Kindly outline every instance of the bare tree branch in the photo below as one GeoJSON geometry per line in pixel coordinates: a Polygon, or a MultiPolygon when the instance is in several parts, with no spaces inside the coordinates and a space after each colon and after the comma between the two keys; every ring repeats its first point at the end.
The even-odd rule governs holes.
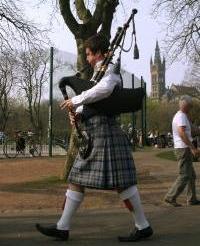
{"type": "Polygon", "coordinates": [[[166,45],[167,43],[166,53],[170,54],[172,61],[176,60],[176,58],[182,56],[180,55],[186,56],[190,59],[197,55],[200,57],[200,7],[199,0],[155,0],[153,13],[156,18],[164,14],[167,21],[166,22],[166,45]]]}
{"type": "Polygon", "coordinates": [[[104,8],[104,10],[102,18],[102,23],[101,32],[105,34],[110,40],[111,35],[110,33],[113,17],[114,13],[116,8],[119,3],[118,0],[116,1],[117,0],[113,1],[112,1],[105,3],[104,8]]]}
{"type": "Polygon", "coordinates": [[[0,4],[0,44],[1,50],[11,49],[20,48],[18,47],[28,48],[34,45],[40,47],[42,42],[45,42],[42,40],[42,36],[45,32],[40,29],[33,23],[27,20],[24,16],[25,16],[21,9],[20,1],[19,0],[15,0],[15,2],[12,0],[2,0],[0,4]]]}
{"type": "MultiPolygon", "coordinates": [[[[188,71],[187,71],[185,75],[183,84],[185,85],[194,87],[198,89],[199,93],[200,94],[200,61],[194,61],[194,62],[188,71]]],[[[200,96],[199,94],[199,99],[200,97],[200,96]]]]}
{"type": "Polygon", "coordinates": [[[14,86],[16,82],[17,75],[16,62],[15,54],[9,52],[5,52],[1,54],[0,59],[0,128],[1,130],[5,130],[9,116],[11,112],[11,105],[12,91],[14,86]]]}
{"type": "Polygon", "coordinates": [[[41,116],[40,112],[41,104],[42,93],[44,88],[45,83],[49,80],[49,72],[47,66],[49,58],[46,51],[42,50],[36,50],[34,49],[29,52],[21,52],[18,63],[19,65],[19,72],[22,78],[18,82],[18,86],[24,94],[28,106],[27,110],[30,120],[35,131],[40,137],[42,131],[41,119],[40,121],[41,116]]]}
{"type": "Polygon", "coordinates": [[[79,25],[78,23],[74,17],[71,11],[70,4],[70,0],[59,0],[60,9],[61,15],[62,15],[65,22],[68,27],[75,36],[78,31],[79,29],[79,25]]]}
{"type": "Polygon", "coordinates": [[[87,9],[85,5],[84,0],[75,0],[74,3],[76,7],[76,9],[79,19],[83,21],[83,23],[86,23],[91,19],[92,15],[89,9],[88,8],[87,9]]]}

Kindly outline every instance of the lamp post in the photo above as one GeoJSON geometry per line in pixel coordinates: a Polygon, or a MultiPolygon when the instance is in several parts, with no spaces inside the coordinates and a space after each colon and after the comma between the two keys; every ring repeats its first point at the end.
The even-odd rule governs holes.
{"type": "Polygon", "coordinates": [[[48,127],[48,147],[49,157],[52,157],[52,113],[53,97],[53,54],[54,50],[52,46],[50,49],[50,73],[49,90],[49,115],[48,124],[49,122],[48,127]]]}
{"type": "MultiPolygon", "coordinates": [[[[135,115],[136,114],[132,113],[132,127],[134,130],[135,126],[135,115]]],[[[132,89],[134,89],[134,74],[132,74],[132,89]]]]}
{"type": "Polygon", "coordinates": [[[143,88],[145,93],[145,95],[142,103],[141,118],[141,122],[142,138],[142,145],[144,146],[146,143],[146,114],[145,116],[146,112],[146,83],[144,81],[142,75],[141,77],[141,88],[143,88]]]}

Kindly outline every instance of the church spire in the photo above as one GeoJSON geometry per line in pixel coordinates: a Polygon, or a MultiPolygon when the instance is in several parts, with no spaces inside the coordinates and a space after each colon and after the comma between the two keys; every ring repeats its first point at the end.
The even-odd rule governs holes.
{"type": "Polygon", "coordinates": [[[166,72],[165,65],[165,57],[161,57],[159,45],[157,40],[156,42],[156,44],[154,60],[152,62],[152,57],[150,58],[150,62],[151,80],[151,96],[152,98],[157,100],[161,100],[166,91],[165,84],[165,70],[166,72]]]}
{"type": "Polygon", "coordinates": [[[160,50],[159,45],[157,40],[156,42],[155,55],[154,60],[154,64],[161,64],[160,50]]]}
{"type": "Polygon", "coordinates": [[[150,61],[150,65],[154,64],[153,63],[152,57],[151,55],[150,61]]]}

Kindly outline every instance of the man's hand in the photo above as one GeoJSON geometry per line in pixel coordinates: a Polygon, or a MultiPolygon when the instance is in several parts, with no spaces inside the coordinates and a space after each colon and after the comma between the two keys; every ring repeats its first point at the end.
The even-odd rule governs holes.
{"type": "Polygon", "coordinates": [[[191,151],[194,156],[195,157],[199,157],[200,155],[200,149],[194,148],[192,148],[191,151]]]}
{"type": "Polygon", "coordinates": [[[75,125],[75,121],[76,123],[79,119],[80,121],[80,113],[78,113],[74,112],[74,106],[71,99],[70,99],[63,101],[60,105],[61,109],[64,110],[62,109],[67,109],[69,114],[70,123],[73,127],[75,125]]]}
{"type": "Polygon", "coordinates": [[[67,99],[69,100],[64,100],[60,105],[61,109],[64,110],[62,109],[67,109],[69,111],[73,111],[74,110],[74,106],[71,99],[67,99]]]}

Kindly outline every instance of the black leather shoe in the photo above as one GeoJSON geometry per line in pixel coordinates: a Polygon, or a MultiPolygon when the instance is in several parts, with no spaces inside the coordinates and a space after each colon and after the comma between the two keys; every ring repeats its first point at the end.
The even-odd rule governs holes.
{"type": "Polygon", "coordinates": [[[39,225],[41,224],[36,224],[36,228],[41,234],[52,237],[65,241],[68,240],[69,236],[69,231],[67,230],[59,230],[56,228],[56,224],[50,225],[52,226],[46,226],[46,227],[39,225]]]}
{"type": "Polygon", "coordinates": [[[193,201],[188,201],[188,205],[200,205],[200,200],[195,200],[193,201]]]}
{"type": "Polygon", "coordinates": [[[153,234],[153,231],[151,227],[150,226],[142,230],[140,230],[136,229],[135,232],[131,233],[129,236],[125,237],[118,237],[118,240],[121,242],[134,242],[142,240],[149,237],[153,234]]]}
{"type": "Polygon", "coordinates": [[[166,198],[165,197],[164,202],[171,205],[175,207],[181,207],[182,205],[178,203],[174,200],[170,200],[166,198]]]}

